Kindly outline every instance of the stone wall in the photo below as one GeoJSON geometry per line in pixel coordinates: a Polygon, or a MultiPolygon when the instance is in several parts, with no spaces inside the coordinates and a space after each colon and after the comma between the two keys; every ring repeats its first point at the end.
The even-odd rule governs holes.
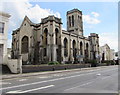
{"type": "Polygon", "coordinates": [[[90,67],[90,64],[70,64],[68,65],[23,65],[22,68],[22,72],[24,73],[37,72],[44,71],[48,71],[61,70],[71,69],[80,68],[90,67]]]}

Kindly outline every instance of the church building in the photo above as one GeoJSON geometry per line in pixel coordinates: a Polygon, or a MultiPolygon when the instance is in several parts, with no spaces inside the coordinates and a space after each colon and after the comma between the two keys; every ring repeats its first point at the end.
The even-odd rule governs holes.
{"type": "Polygon", "coordinates": [[[45,18],[41,19],[41,22],[37,24],[33,23],[26,15],[20,27],[14,31],[13,30],[12,37],[12,58],[16,58],[15,59],[19,57],[19,55],[22,55],[22,59],[24,65],[25,64],[28,62],[32,64],[37,64],[37,63],[41,64],[50,62],[51,61],[57,61],[61,63],[77,63],[82,61],[96,59],[97,55],[99,55],[99,38],[98,34],[94,33],[90,33],[90,36],[86,37],[84,35],[83,24],[82,15],[82,11],[81,11],[77,9],[74,9],[66,12],[68,13],[66,14],[67,18],[67,30],[62,30],[62,25],[61,18],[58,18],[52,15],[45,18]]]}

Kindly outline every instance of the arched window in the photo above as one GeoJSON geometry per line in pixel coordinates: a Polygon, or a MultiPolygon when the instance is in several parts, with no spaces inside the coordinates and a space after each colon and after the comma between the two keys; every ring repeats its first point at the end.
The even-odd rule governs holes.
{"type": "Polygon", "coordinates": [[[72,43],[73,47],[73,56],[76,57],[76,43],[74,39],[73,41],[73,45],[72,43]]]}
{"type": "Polygon", "coordinates": [[[64,56],[68,56],[68,42],[66,37],[64,40],[64,56]]]}
{"type": "Polygon", "coordinates": [[[78,24],[80,24],[80,18],[78,14],[78,24]]]}
{"type": "Polygon", "coordinates": [[[47,42],[48,39],[47,38],[48,33],[48,29],[46,28],[45,28],[43,37],[43,41],[44,45],[45,45],[49,44],[47,42]]]}
{"type": "Polygon", "coordinates": [[[78,21],[80,18],[78,14],[78,16],[78,21]]]}
{"type": "Polygon", "coordinates": [[[87,59],[89,56],[89,46],[87,42],[86,44],[86,48],[85,53],[87,59]]]}
{"type": "Polygon", "coordinates": [[[87,42],[86,44],[86,49],[87,51],[89,46],[87,42]]]}
{"type": "Polygon", "coordinates": [[[69,25],[71,28],[71,17],[69,15],[69,25]]]}
{"type": "Polygon", "coordinates": [[[59,35],[59,31],[56,27],[55,32],[55,36],[56,42],[55,40],[57,46],[58,44],[59,35]]]}
{"type": "Polygon", "coordinates": [[[82,16],[80,16],[80,20],[82,20],[82,16]]]}
{"type": "Polygon", "coordinates": [[[72,14],[72,25],[74,28],[74,16],[72,14]]]}
{"type": "Polygon", "coordinates": [[[48,43],[48,38],[47,37],[48,33],[48,29],[46,27],[44,31],[43,40],[44,49],[43,53],[44,51],[44,56],[48,55],[47,54],[47,47],[46,47],[48,43]]]}
{"type": "Polygon", "coordinates": [[[83,45],[81,41],[80,44],[80,55],[83,55],[83,45]]]}
{"type": "Polygon", "coordinates": [[[22,44],[21,47],[22,45],[21,49],[21,53],[28,53],[28,40],[29,40],[27,36],[25,36],[22,38],[22,42],[21,42],[22,44]]]}

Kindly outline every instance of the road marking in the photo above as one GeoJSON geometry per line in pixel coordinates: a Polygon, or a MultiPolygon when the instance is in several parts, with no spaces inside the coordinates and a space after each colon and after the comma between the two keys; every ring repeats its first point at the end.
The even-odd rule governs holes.
{"type": "Polygon", "coordinates": [[[112,77],[110,76],[106,76],[108,77],[103,77],[102,80],[106,79],[107,78],[112,77]]]}
{"type": "Polygon", "coordinates": [[[6,92],[7,94],[18,93],[22,90],[15,90],[17,91],[12,91],[6,92]]]}
{"type": "Polygon", "coordinates": [[[99,73],[95,75],[99,76],[102,75],[100,74],[102,73],[99,73]]]}
{"type": "Polygon", "coordinates": [[[39,78],[49,78],[49,76],[42,76],[40,77],[36,77],[39,78]]]}
{"type": "MultiPolygon", "coordinates": [[[[44,81],[36,82],[24,84],[15,86],[8,87],[2,88],[0,88],[0,90],[8,89],[20,87],[32,85],[43,83],[55,81],[60,80],[72,78],[86,75],[92,74],[96,74],[96,72],[89,72],[91,73],[77,75],[65,77],[53,79],[44,81]]],[[[103,72],[115,70],[117,69],[112,69],[113,70],[100,71],[103,72]]]]}
{"type": "Polygon", "coordinates": [[[54,74],[53,77],[56,77],[63,76],[63,74],[54,74]]]}
{"type": "Polygon", "coordinates": [[[16,91],[10,91],[6,93],[25,93],[34,91],[44,89],[49,88],[55,86],[53,85],[50,85],[42,87],[39,88],[31,89],[23,91],[20,90],[16,91]]]}
{"type": "Polygon", "coordinates": [[[55,74],[52,76],[59,76],[59,74],[55,74]]]}
{"type": "MultiPolygon", "coordinates": [[[[42,83],[55,81],[60,80],[71,78],[81,76],[86,74],[82,74],[80,75],[76,75],[67,77],[54,79],[43,81],[31,83],[25,84],[14,86],[2,88],[0,90],[8,89],[20,87],[32,85],[38,84],[42,83]]],[[[87,73],[90,74],[92,73],[87,73]]]]}
{"type": "MultiPolygon", "coordinates": [[[[100,78],[95,78],[97,79],[93,79],[92,81],[85,83],[81,85],[70,88],[69,88],[63,91],[65,91],[71,90],[82,86],[83,86],[96,82],[94,81],[100,78]]],[[[113,76],[108,76],[106,77],[101,78],[102,80],[113,76]]],[[[97,74],[100,75],[102,74],[97,74]]]]}
{"type": "Polygon", "coordinates": [[[17,80],[20,81],[25,81],[29,79],[19,79],[21,80],[17,80]]]}
{"type": "Polygon", "coordinates": [[[0,85],[11,84],[10,82],[0,82],[0,85]]]}
{"type": "Polygon", "coordinates": [[[65,76],[67,74],[61,74],[58,76],[65,76]]]}
{"type": "Polygon", "coordinates": [[[97,79],[93,79],[92,81],[85,83],[81,85],[77,86],[64,90],[65,91],[71,90],[76,88],[81,87],[92,83],[97,79]]]}

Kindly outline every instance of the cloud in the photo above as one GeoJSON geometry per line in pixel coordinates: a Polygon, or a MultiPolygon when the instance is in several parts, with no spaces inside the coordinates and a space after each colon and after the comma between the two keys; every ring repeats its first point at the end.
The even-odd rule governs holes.
{"type": "Polygon", "coordinates": [[[90,13],[95,17],[98,17],[99,15],[99,13],[95,12],[90,13]]]}
{"type": "Polygon", "coordinates": [[[83,21],[88,24],[97,24],[101,22],[102,21],[98,20],[97,16],[98,18],[99,14],[95,12],[91,12],[91,15],[83,15],[83,21]]]}
{"type": "Polygon", "coordinates": [[[38,4],[34,5],[33,5],[27,0],[22,0],[22,2],[20,1],[15,0],[17,1],[13,2],[6,2],[4,6],[5,6],[4,9],[4,11],[10,13],[11,14],[11,19],[14,20],[12,18],[15,18],[16,20],[20,20],[24,18],[26,14],[32,21],[36,21],[34,22],[38,23],[42,20],[40,19],[46,17],[49,15],[53,15],[60,18],[60,13],[58,12],[54,12],[53,10],[49,9],[45,9],[41,8],[38,4]]]}
{"type": "Polygon", "coordinates": [[[103,33],[99,34],[100,46],[102,46],[106,44],[108,44],[109,45],[111,49],[115,49],[115,51],[118,51],[118,34],[119,33],[115,32],[110,33],[112,32],[109,33],[105,32],[107,33],[103,33]]]}
{"type": "MultiPolygon", "coordinates": [[[[13,30],[14,30],[20,27],[21,24],[23,20],[26,15],[30,18],[31,21],[35,23],[39,23],[41,22],[41,18],[44,18],[50,15],[53,15],[60,18],[60,13],[58,12],[54,12],[54,11],[50,9],[46,9],[42,8],[37,4],[35,5],[31,4],[28,0],[21,0],[23,1],[19,0],[16,0],[12,2],[3,2],[2,7],[3,5],[2,11],[3,11],[10,14],[11,15],[9,23],[9,29],[8,34],[9,34],[11,35],[13,30]]],[[[9,37],[8,37],[10,41],[11,39],[10,35],[9,37]]],[[[11,47],[9,44],[8,47],[11,47]]]]}

